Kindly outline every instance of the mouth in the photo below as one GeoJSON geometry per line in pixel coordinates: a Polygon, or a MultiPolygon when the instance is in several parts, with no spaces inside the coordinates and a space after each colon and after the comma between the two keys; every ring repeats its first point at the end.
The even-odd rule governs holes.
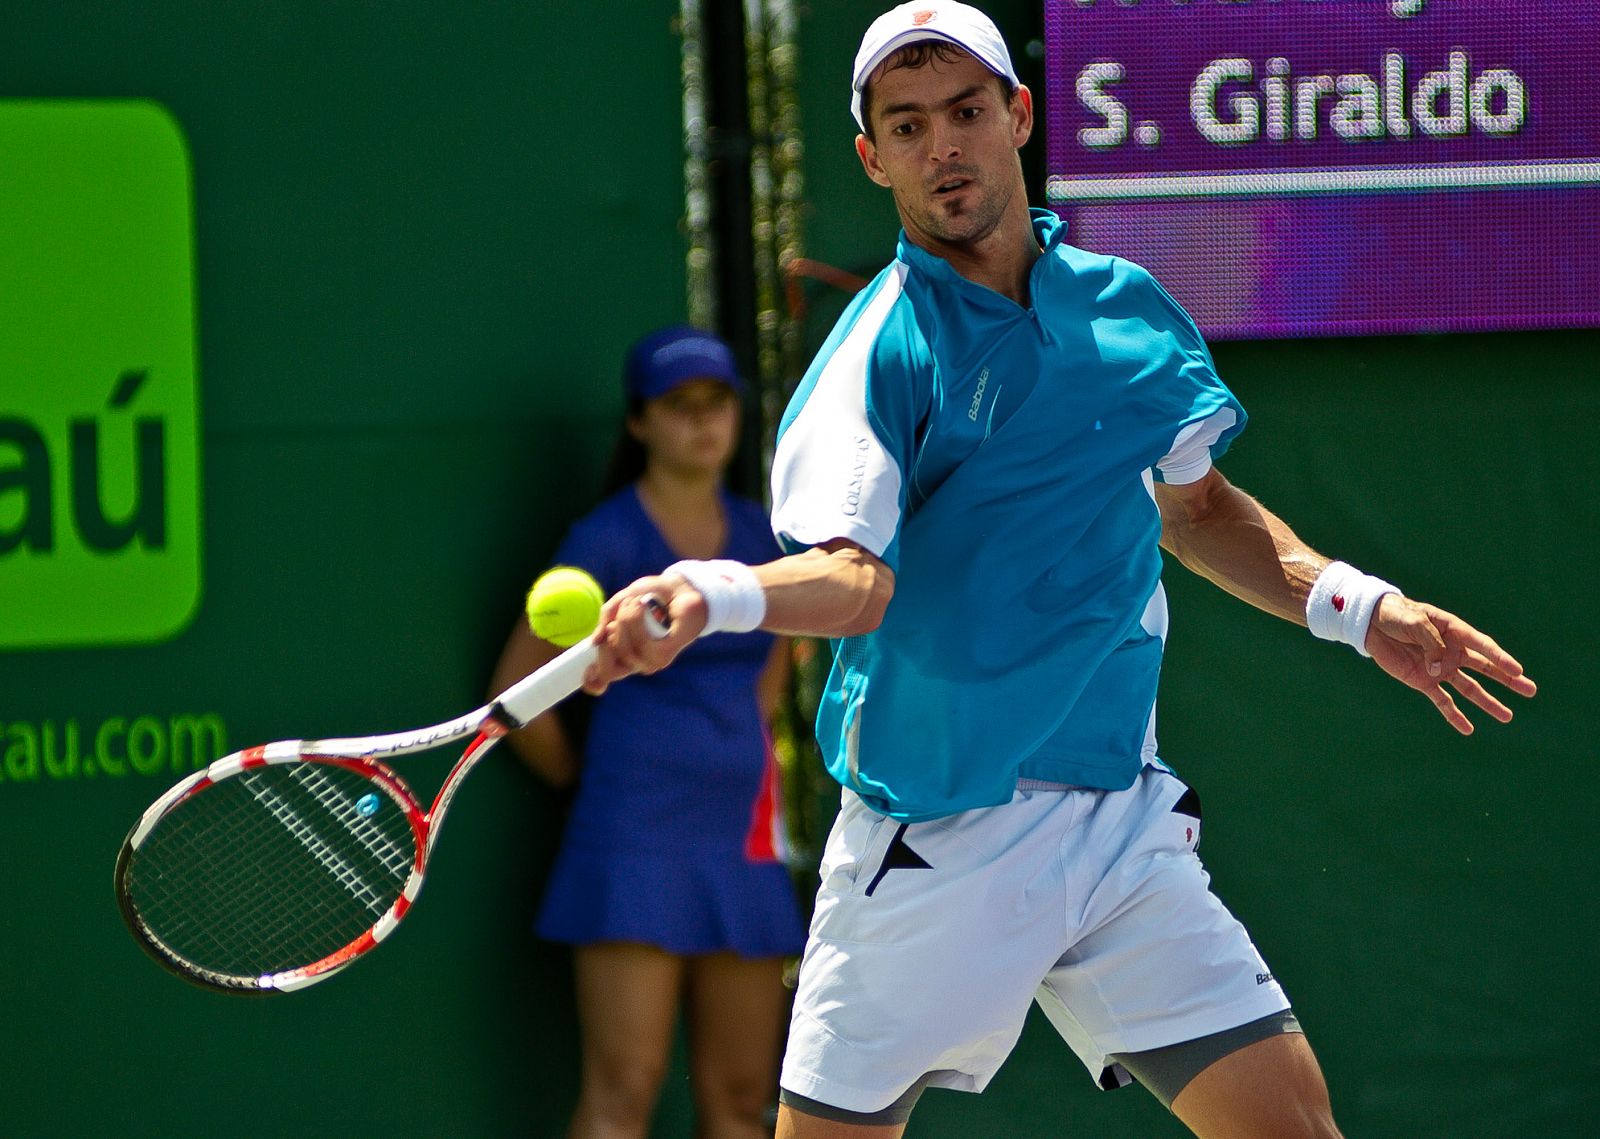
{"type": "Polygon", "coordinates": [[[937,183],[933,186],[932,193],[934,197],[945,197],[959,192],[963,189],[972,184],[970,179],[962,177],[953,177],[937,183]]]}

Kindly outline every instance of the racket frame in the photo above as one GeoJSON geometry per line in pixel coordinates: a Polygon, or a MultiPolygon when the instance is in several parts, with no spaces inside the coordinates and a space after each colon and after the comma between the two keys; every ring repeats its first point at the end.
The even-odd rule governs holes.
{"type": "Polygon", "coordinates": [[[599,652],[591,640],[584,640],[513,685],[488,704],[446,722],[405,732],[315,740],[278,741],[237,751],[184,778],[157,798],[143,813],[122,844],[114,870],[114,886],[120,913],[142,948],[168,971],[200,987],[233,993],[264,994],[294,992],[331,977],[374,948],[394,931],[417,898],[441,823],[461,783],[502,736],[521,727],[576,691],[599,652]],[[341,766],[371,781],[405,812],[415,843],[415,861],[396,899],[369,929],[333,953],[306,965],[252,977],[222,973],[191,961],[161,938],[142,918],[128,893],[128,875],[138,850],[163,819],[206,788],[265,766],[294,763],[317,763],[341,766]],[[473,737],[446,777],[427,812],[403,779],[382,761],[447,745],[469,736],[473,737]]]}

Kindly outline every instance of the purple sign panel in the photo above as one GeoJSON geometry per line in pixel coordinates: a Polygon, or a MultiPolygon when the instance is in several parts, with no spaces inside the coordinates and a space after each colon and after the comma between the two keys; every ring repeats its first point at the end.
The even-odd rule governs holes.
{"type": "Polygon", "coordinates": [[[1046,0],[1049,202],[1069,223],[1075,244],[1142,263],[1188,308],[1207,335],[1225,338],[1368,334],[1600,325],[1600,42],[1592,0],[1046,0]]]}

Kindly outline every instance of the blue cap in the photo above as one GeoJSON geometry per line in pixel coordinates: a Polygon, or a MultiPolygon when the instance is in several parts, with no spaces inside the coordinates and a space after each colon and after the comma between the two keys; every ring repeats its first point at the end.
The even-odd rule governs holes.
{"type": "Polygon", "coordinates": [[[745,386],[739,376],[731,347],[717,335],[689,326],[674,326],[649,334],[634,344],[627,355],[624,372],[624,382],[627,393],[642,400],[649,400],[665,395],[685,383],[702,378],[722,382],[742,394],[745,386]]]}

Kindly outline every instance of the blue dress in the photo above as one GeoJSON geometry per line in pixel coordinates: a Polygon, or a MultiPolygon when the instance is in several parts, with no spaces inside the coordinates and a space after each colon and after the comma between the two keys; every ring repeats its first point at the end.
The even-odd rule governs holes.
{"type": "MultiPolygon", "coordinates": [[[[594,703],[584,747],[578,790],[536,924],[540,936],[563,943],[642,942],[684,955],[730,950],[751,958],[800,953],[805,934],[791,878],[780,860],[771,750],[756,700],[756,683],[771,651],[773,636],[757,633],[712,635],[689,646],[672,666],[652,676],[635,676],[616,683],[594,703]]],[[[657,573],[678,558],[643,509],[633,485],[614,494],[572,527],[557,552],[556,563],[580,566],[595,576],[608,596],[641,576],[657,573]]],[[[780,554],[760,506],[723,493],[728,540],[720,556],[758,565],[780,554]]]]}

